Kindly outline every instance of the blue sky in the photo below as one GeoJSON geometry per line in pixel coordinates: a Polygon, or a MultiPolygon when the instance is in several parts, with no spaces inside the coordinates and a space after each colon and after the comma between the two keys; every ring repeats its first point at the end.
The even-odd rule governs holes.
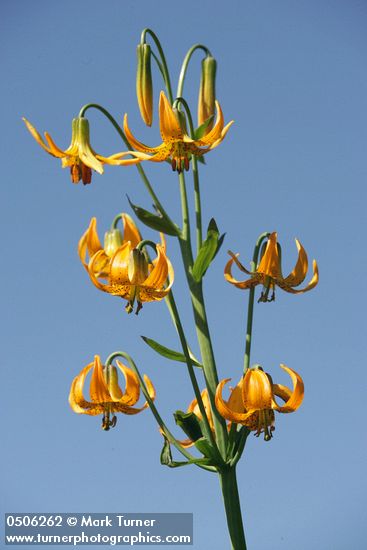
{"type": "MultiPolygon", "coordinates": [[[[147,335],[177,349],[179,344],[163,302],[145,306],[139,317],[126,315],[120,300],[96,291],[77,258],[76,246],[91,217],[96,215],[102,235],[117,212],[129,210],[126,196],[147,209],[151,203],[134,168],[107,167],[104,176],[94,174],[91,186],[72,185],[68,174],[31,139],[20,119],[25,115],[41,132],[47,129],[60,147],[69,145],[71,120],[86,102],[99,102],[121,121],[126,111],[136,136],[152,145],[160,143],[156,112],[154,128],[148,130],[140,119],[135,94],[135,51],[143,27],[151,27],[161,39],[175,83],[185,51],[196,42],[207,44],[218,61],[217,95],[227,120],[236,120],[224,142],[208,156],[200,175],[206,224],[213,215],[227,239],[206,277],[205,290],[220,377],[240,378],[247,294],[227,285],[222,276],[228,248],[240,253],[244,262],[250,259],[254,241],[261,232],[277,230],[283,251],[284,273],[293,267],[296,257],[295,236],[320,266],[320,284],[314,291],[297,297],[278,291],[275,303],[256,306],[252,361],[262,365],[277,381],[288,383],[278,364],[285,363],[303,376],[306,388],[305,402],[296,414],[278,416],[275,436],[269,444],[251,436],[237,472],[249,550],[309,549],[332,550],[365,549],[366,499],[366,436],[365,432],[366,374],[366,167],[367,109],[366,43],[367,3],[360,1],[230,1],[188,1],[178,6],[162,1],[59,2],[4,0],[0,8],[2,87],[2,187],[1,215],[4,257],[2,273],[2,384],[3,390],[2,511],[194,512],[195,550],[229,548],[218,480],[196,468],[169,470],[160,465],[161,438],[149,410],[133,418],[120,417],[116,429],[104,434],[97,418],[73,414],[66,402],[72,378],[98,353],[104,358],[115,349],[126,349],[154,382],[158,393],[157,406],[173,430],[172,412],[189,404],[192,394],[185,368],[157,356],[138,336],[147,335]]],[[[174,217],[179,217],[177,182],[167,165],[145,167],[156,191],[174,217]]],[[[176,242],[169,238],[168,251],[176,270],[175,293],[192,347],[197,349],[176,242]]],[[[89,114],[95,149],[105,155],[123,149],[115,132],[97,111],[89,114]]],[[[189,74],[184,95],[196,111],[200,55],[195,58],[189,74]]],[[[154,80],[156,105],[161,84],[157,74],[154,80]]],[[[155,238],[154,232],[143,230],[147,238],[155,238]]]]}

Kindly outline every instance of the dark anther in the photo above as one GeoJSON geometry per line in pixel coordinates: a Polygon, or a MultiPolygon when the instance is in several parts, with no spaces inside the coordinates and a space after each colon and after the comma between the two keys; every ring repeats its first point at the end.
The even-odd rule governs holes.
{"type": "Polygon", "coordinates": [[[110,427],[112,427],[112,428],[116,426],[117,420],[116,414],[115,416],[114,414],[110,423],[110,427]]]}
{"type": "Polygon", "coordinates": [[[137,306],[135,314],[138,315],[139,312],[143,307],[142,303],[139,300],[137,303],[137,306]]]}

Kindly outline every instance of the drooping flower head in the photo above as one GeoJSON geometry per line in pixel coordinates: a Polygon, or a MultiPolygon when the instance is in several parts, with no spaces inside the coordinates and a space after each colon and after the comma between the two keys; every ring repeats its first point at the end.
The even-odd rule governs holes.
{"type": "MultiPolygon", "coordinates": [[[[140,391],[139,380],[133,370],[123,365],[120,361],[116,360],[117,367],[122,374],[125,380],[125,391],[123,392],[119,385],[117,368],[111,364],[107,368],[102,365],[100,357],[96,355],[93,362],[89,363],[73,380],[69,396],[69,402],[73,411],[79,414],[96,415],[103,414],[102,427],[106,431],[115,426],[117,419],[114,413],[121,413],[129,415],[134,415],[146,409],[149,405],[146,401],[143,406],[139,408],[134,407],[140,396],[140,391]],[[90,401],[86,400],[83,394],[83,390],[86,378],[88,374],[92,369],[92,374],[90,382],[90,401]]],[[[154,400],[155,396],[155,390],[148,376],[144,375],[144,380],[150,397],[154,400]]]]}
{"type": "Polygon", "coordinates": [[[127,115],[125,113],[124,122],[124,130],[127,138],[130,143],[136,150],[123,153],[127,155],[130,154],[135,158],[127,160],[126,163],[137,163],[146,160],[154,162],[161,162],[168,159],[171,161],[172,169],[177,171],[188,170],[191,155],[202,156],[219,145],[224,138],[233,121],[224,126],[223,114],[220,106],[217,100],[215,103],[217,111],[217,119],[213,128],[203,137],[195,140],[189,137],[180,124],[179,119],[176,115],[171,105],[163,92],[161,91],[159,105],[160,131],[163,143],[156,147],[150,147],[137,140],[132,133],[128,125],[127,115]]]}
{"type": "Polygon", "coordinates": [[[296,238],[296,243],[298,251],[298,258],[295,266],[292,272],[285,278],[282,274],[280,248],[277,242],[277,233],[273,231],[270,235],[266,244],[264,253],[256,270],[252,272],[246,269],[239,261],[236,255],[229,251],[231,258],[226,264],[224,274],[226,280],[238,288],[243,289],[249,289],[261,283],[264,287],[258,302],[274,301],[275,297],[275,285],[281,288],[285,291],[293,294],[297,294],[309,291],[317,285],[319,277],[317,263],[313,259],[313,276],[307,286],[302,289],[294,288],[299,286],[304,280],[307,274],[308,268],[308,258],[305,250],[299,241],[296,238]],[[251,276],[248,280],[241,281],[236,280],[232,275],[232,268],[234,262],[240,270],[251,276]],[[270,290],[271,294],[269,299],[270,290]]]}
{"type": "Polygon", "coordinates": [[[101,249],[95,252],[90,258],[87,270],[94,285],[99,289],[110,294],[121,297],[127,300],[126,312],[132,313],[135,301],[137,305],[136,314],[140,311],[144,302],[161,301],[169,292],[174,280],[174,272],[171,263],[167,257],[165,239],[161,233],[161,244],[156,244],[157,257],[152,261],[148,260],[146,253],[137,246],[131,240],[124,242],[114,253],[111,257],[107,256],[105,250],[101,249]]]}
{"type": "Polygon", "coordinates": [[[273,384],[271,376],[258,366],[249,369],[232,392],[227,402],[222,398],[223,387],[231,379],[225,379],[220,382],[217,388],[215,400],[218,411],[224,418],[232,422],[244,425],[251,431],[256,431],[257,437],[263,432],[265,441],[271,439],[275,421],[274,411],[281,413],[291,413],[298,409],[303,400],[304,392],[304,385],[301,377],[293,370],[284,365],[280,365],[283,370],[289,374],[293,383],[293,390],[281,384],[273,384]],[[279,397],[286,403],[281,406],[276,402],[275,397],[279,397]]]}
{"type": "Polygon", "coordinates": [[[73,183],[78,183],[81,179],[84,185],[91,183],[92,169],[102,174],[104,170],[102,165],[107,164],[116,165],[131,164],[124,160],[119,160],[120,154],[118,153],[108,157],[104,157],[94,152],[90,144],[89,121],[84,117],[78,117],[73,119],[72,124],[72,136],[70,146],[65,150],[60,149],[54,142],[48,132],[44,132],[45,138],[45,142],[39,133],[27,119],[23,118],[27,128],[36,141],[46,152],[55,157],[61,159],[62,167],[70,167],[71,179],[73,183]]]}

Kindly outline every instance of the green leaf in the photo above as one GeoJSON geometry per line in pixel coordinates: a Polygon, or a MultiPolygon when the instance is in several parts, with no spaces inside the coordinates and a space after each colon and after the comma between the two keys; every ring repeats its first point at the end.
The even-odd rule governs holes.
{"type": "Polygon", "coordinates": [[[207,237],[203,243],[199,251],[196,259],[194,263],[192,274],[196,282],[200,282],[219,249],[224,239],[224,235],[223,234],[219,240],[219,233],[217,225],[213,217],[209,223],[207,233],[207,237]]]}
{"type": "Polygon", "coordinates": [[[179,462],[173,461],[171,451],[170,444],[167,438],[164,435],[164,444],[161,453],[160,458],[161,464],[172,468],[184,466],[188,464],[190,463],[186,461],[184,461],[179,462]]]}
{"type": "Polygon", "coordinates": [[[219,239],[218,242],[216,251],[213,259],[215,258],[219,251],[223,243],[226,233],[223,233],[219,239]]]}
{"type": "Polygon", "coordinates": [[[138,206],[133,204],[128,197],[128,200],[135,214],[140,221],[149,227],[158,231],[164,233],[168,235],[175,236],[179,235],[179,230],[175,224],[167,217],[162,215],[156,215],[138,206]]]}
{"type": "MultiPolygon", "coordinates": [[[[141,337],[145,342],[148,345],[159,354],[165,357],[174,361],[186,363],[186,359],[184,354],[173,350],[162,345],[150,338],[143,336],[141,337]]],[[[202,366],[193,355],[189,350],[190,357],[193,365],[198,366],[196,367],[202,368],[202,366]]]]}
{"type": "Polygon", "coordinates": [[[174,461],[172,458],[170,444],[167,438],[164,435],[164,444],[162,449],[160,458],[161,464],[167,466],[171,468],[175,468],[185,466],[190,464],[194,464],[210,466],[212,465],[212,461],[210,459],[204,458],[191,459],[187,461],[174,461]]]}
{"type": "Polygon", "coordinates": [[[185,433],[191,440],[191,441],[195,442],[203,437],[199,421],[197,417],[193,412],[185,413],[183,411],[177,410],[174,414],[175,422],[185,433]]]}
{"type": "Polygon", "coordinates": [[[197,140],[201,139],[205,134],[206,130],[209,125],[213,120],[214,119],[214,115],[212,115],[202,123],[199,127],[194,130],[194,139],[197,140]]]}
{"type": "Polygon", "coordinates": [[[194,442],[195,446],[206,458],[211,459],[215,462],[215,452],[208,440],[205,437],[201,437],[194,442]]]}

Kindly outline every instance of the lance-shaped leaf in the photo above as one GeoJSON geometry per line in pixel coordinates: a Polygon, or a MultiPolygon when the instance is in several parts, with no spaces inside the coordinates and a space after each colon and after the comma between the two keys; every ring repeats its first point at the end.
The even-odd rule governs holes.
{"type": "Polygon", "coordinates": [[[224,238],[224,233],[219,239],[219,233],[217,225],[214,219],[212,218],[209,223],[207,233],[207,237],[202,244],[194,264],[192,274],[196,282],[200,282],[206,271],[222,245],[224,238]]]}
{"type": "Polygon", "coordinates": [[[179,229],[167,216],[154,214],[138,206],[133,204],[128,197],[129,203],[138,219],[147,226],[153,229],[168,235],[175,236],[179,235],[179,229]]]}
{"type": "Polygon", "coordinates": [[[206,466],[212,466],[212,462],[209,459],[205,458],[191,459],[187,461],[174,461],[172,458],[171,448],[168,439],[164,435],[164,442],[160,457],[161,464],[167,466],[171,468],[175,468],[185,466],[190,464],[194,464],[206,466]]]}
{"type": "MultiPolygon", "coordinates": [[[[174,361],[186,363],[186,358],[184,354],[171,349],[164,346],[152,339],[144,336],[141,337],[146,343],[148,345],[159,354],[164,357],[165,357],[174,361]]],[[[196,359],[189,349],[189,353],[192,364],[202,369],[202,364],[196,359]]]]}

